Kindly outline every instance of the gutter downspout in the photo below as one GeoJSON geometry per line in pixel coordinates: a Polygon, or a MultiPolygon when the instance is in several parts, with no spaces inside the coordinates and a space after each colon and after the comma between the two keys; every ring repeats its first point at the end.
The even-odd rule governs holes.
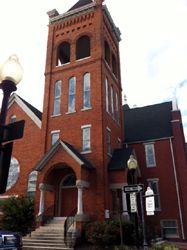
{"type": "Polygon", "coordinates": [[[183,219],[181,207],[180,196],[179,191],[178,178],[177,180],[176,166],[175,159],[174,155],[172,141],[170,137],[169,141],[170,139],[170,146],[172,158],[173,168],[175,181],[176,189],[177,196],[178,206],[179,211],[180,223],[181,227],[182,239],[185,240],[184,231],[183,219]]]}

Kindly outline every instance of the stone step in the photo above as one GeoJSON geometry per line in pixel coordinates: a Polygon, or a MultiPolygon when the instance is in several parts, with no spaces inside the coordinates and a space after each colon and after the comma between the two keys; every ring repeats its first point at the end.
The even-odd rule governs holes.
{"type": "Polygon", "coordinates": [[[51,239],[47,238],[48,239],[42,238],[33,238],[35,239],[31,238],[33,239],[23,239],[24,244],[25,243],[34,242],[49,243],[53,242],[54,243],[64,244],[64,239],[59,239],[49,238],[51,239]]]}
{"type": "Polygon", "coordinates": [[[21,249],[26,250],[74,250],[74,248],[62,247],[53,247],[39,246],[31,246],[27,245],[29,246],[23,246],[23,248],[21,249]]]}
{"type": "MultiPolygon", "coordinates": [[[[64,224],[65,218],[60,217],[62,218],[54,218],[54,219],[43,226],[41,226],[34,231],[30,234],[24,237],[23,238],[23,250],[50,250],[73,250],[73,248],[67,247],[64,242],[64,224]]],[[[68,238],[66,242],[69,242],[68,238]]],[[[71,243],[71,238],[70,241],[71,243]]]]}
{"type": "Polygon", "coordinates": [[[33,236],[27,236],[23,238],[26,239],[35,239],[39,238],[46,239],[44,238],[49,239],[59,239],[57,240],[62,239],[62,240],[64,239],[64,235],[51,234],[49,233],[50,234],[45,233],[47,234],[35,233],[33,234],[31,235],[33,236]]]}

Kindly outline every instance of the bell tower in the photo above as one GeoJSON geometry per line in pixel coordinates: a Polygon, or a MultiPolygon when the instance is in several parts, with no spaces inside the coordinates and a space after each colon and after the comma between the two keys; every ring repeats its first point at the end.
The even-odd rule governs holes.
{"type": "MultiPolygon", "coordinates": [[[[120,60],[119,51],[120,31],[115,25],[107,8],[103,3],[103,0],[80,0],[66,12],[60,15],[56,10],[49,11],[48,39],[47,48],[45,74],[45,86],[42,125],[43,141],[43,153],[46,153],[57,139],[61,139],[76,148],[84,157],[90,161],[95,168],[93,175],[93,182],[90,188],[90,194],[94,201],[95,210],[98,211],[98,217],[102,218],[106,209],[109,209],[109,196],[108,173],[107,166],[110,159],[115,148],[120,148],[123,137],[122,103],[121,96],[120,60]]],[[[88,206],[88,210],[92,208],[88,206]]]]}

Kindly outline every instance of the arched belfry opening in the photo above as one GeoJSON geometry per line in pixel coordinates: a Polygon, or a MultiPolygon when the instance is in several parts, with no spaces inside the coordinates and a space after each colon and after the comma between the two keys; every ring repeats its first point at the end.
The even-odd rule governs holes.
{"type": "Polygon", "coordinates": [[[90,56],[90,37],[86,35],[85,35],[83,36],[82,36],[77,40],[76,45],[76,60],[82,59],[90,56]]]}
{"type": "Polygon", "coordinates": [[[62,42],[59,46],[57,50],[57,59],[56,66],[59,66],[70,62],[70,43],[65,41],[66,42],[62,42]]]}

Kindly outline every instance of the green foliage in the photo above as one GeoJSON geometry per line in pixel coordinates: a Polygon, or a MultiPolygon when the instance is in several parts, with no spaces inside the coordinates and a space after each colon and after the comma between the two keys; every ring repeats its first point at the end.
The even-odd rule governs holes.
{"type": "MultiPolygon", "coordinates": [[[[88,224],[85,228],[85,235],[87,242],[91,243],[94,245],[102,246],[106,246],[119,245],[121,241],[120,234],[120,228],[119,221],[113,220],[109,220],[105,221],[96,221],[88,224]]],[[[123,243],[128,244],[133,244],[134,242],[134,227],[132,223],[127,221],[123,221],[122,225],[123,229],[123,243]]]]}
{"type": "Polygon", "coordinates": [[[175,244],[167,242],[162,243],[164,244],[155,244],[149,249],[162,250],[179,250],[179,249],[175,244]]]}
{"type": "Polygon", "coordinates": [[[32,227],[34,219],[34,202],[32,198],[23,196],[19,196],[21,197],[11,197],[3,201],[2,205],[1,203],[0,205],[4,215],[3,218],[2,223],[3,229],[18,232],[23,235],[26,235],[32,227]]]}

